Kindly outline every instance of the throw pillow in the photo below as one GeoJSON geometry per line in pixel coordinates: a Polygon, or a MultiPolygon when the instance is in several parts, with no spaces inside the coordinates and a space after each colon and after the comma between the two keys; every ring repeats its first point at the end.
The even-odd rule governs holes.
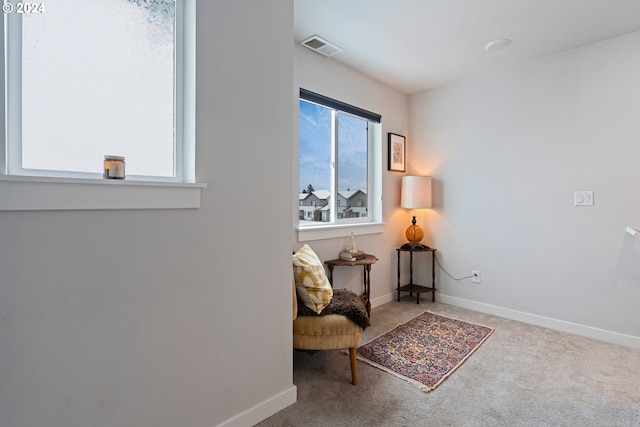
{"type": "Polygon", "coordinates": [[[321,261],[312,249],[306,244],[293,255],[293,267],[297,294],[302,303],[318,314],[330,303],[333,295],[333,290],[327,277],[321,261]]]}

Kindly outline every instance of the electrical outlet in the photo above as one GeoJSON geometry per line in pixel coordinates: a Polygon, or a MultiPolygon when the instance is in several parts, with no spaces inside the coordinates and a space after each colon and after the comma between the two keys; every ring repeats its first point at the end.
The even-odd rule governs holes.
{"type": "Polygon", "coordinates": [[[475,283],[479,283],[481,282],[480,277],[480,271],[478,270],[472,270],[472,282],[475,283]]]}

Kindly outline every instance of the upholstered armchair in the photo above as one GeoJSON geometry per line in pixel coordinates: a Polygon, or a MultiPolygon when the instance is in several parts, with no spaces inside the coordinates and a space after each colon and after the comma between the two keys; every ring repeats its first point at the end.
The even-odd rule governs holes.
{"type": "MultiPolygon", "coordinates": [[[[300,350],[326,350],[349,349],[352,380],[352,384],[357,385],[356,348],[360,345],[363,328],[367,326],[369,321],[367,312],[360,298],[352,292],[343,289],[329,290],[330,298],[319,296],[312,291],[310,293],[316,302],[323,300],[320,305],[306,304],[304,300],[308,299],[309,295],[300,295],[307,292],[301,282],[305,282],[304,272],[295,267],[296,261],[294,258],[293,303],[293,348],[300,350]]],[[[320,263],[321,272],[317,267],[318,260],[314,259],[315,255],[306,244],[298,253],[304,250],[315,265],[316,273],[322,276],[325,272],[320,263]]]]}

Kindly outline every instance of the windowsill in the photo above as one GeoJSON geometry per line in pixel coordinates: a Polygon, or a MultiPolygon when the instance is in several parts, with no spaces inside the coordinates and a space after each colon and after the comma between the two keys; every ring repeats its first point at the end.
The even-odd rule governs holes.
{"type": "Polygon", "coordinates": [[[301,228],[297,228],[299,242],[336,238],[348,237],[352,231],[356,235],[376,234],[384,232],[384,223],[378,222],[373,223],[340,224],[336,225],[313,226],[301,228]]]}
{"type": "Polygon", "coordinates": [[[202,190],[208,186],[203,183],[184,183],[149,181],[110,180],[13,176],[0,176],[0,211],[45,210],[99,210],[122,209],[192,209],[200,207],[202,190]]]}

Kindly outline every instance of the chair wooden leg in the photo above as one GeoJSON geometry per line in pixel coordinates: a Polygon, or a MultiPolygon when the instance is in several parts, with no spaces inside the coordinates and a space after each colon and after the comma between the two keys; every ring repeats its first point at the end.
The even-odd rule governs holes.
{"type": "Polygon", "coordinates": [[[355,385],[357,384],[357,376],[356,353],[356,349],[355,347],[353,348],[349,348],[350,361],[352,377],[352,384],[355,385]]]}

